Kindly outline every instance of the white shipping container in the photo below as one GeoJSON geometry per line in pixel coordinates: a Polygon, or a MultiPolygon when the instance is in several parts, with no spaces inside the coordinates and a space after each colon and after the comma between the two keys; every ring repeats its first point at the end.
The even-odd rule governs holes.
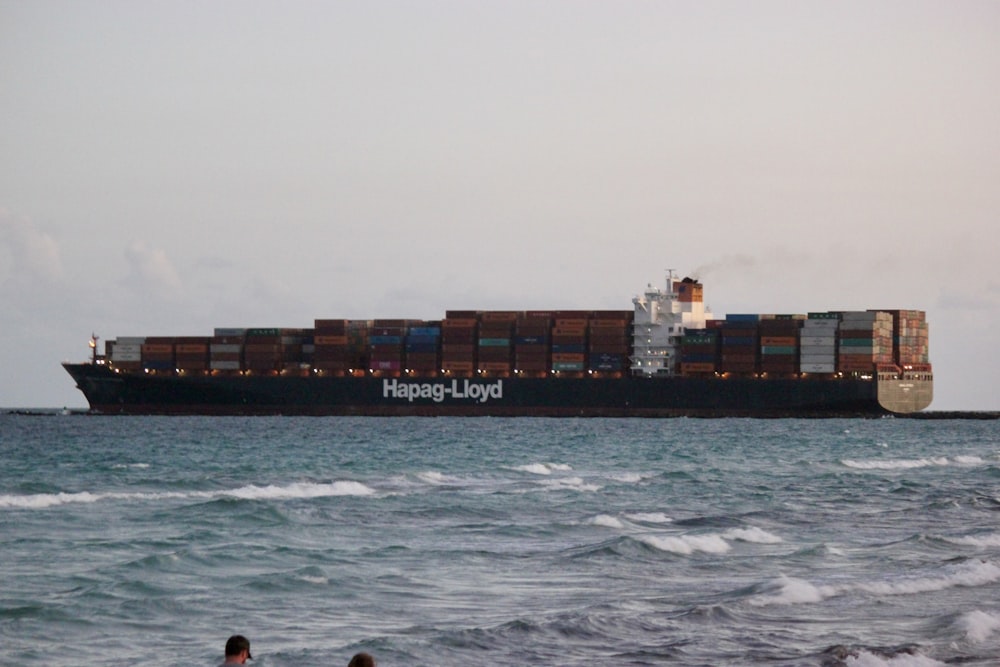
{"type": "Polygon", "coordinates": [[[835,373],[835,365],[831,363],[802,363],[800,366],[800,371],[804,373],[835,373]]]}
{"type": "Polygon", "coordinates": [[[237,344],[210,344],[210,353],[240,353],[243,345],[237,344]]]}
{"type": "Polygon", "coordinates": [[[808,354],[804,353],[800,355],[800,362],[803,364],[811,364],[815,363],[828,364],[835,364],[835,354],[820,354],[812,353],[808,354]]]}
{"type": "Polygon", "coordinates": [[[230,361],[212,360],[210,363],[210,368],[214,370],[240,370],[240,362],[236,361],[230,361]]]}
{"type": "Polygon", "coordinates": [[[214,336],[221,337],[234,337],[243,336],[246,331],[244,328],[214,328],[214,336]]]}
{"type": "Polygon", "coordinates": [[[839,320],[807,320],[803,323],[802,332],[811,331],[834,331],[838,329],[840,324],[839,320]]]}
{"type": "Polygon", "coordinates": [[[835,348],[836,342],[836,338],[832,336],[825,337],[821,336],[802,336],[800,342],[803,347],[809,346],[835,348]]]}
{"type": "Polygon", "coordinates": [[[116,345],[141,345],[145,343],[146,337],[118,337],[115,341],[116,345]]]}
{"type": "Polygon", "coordinates": [[[121,351],[116,348],[113,352],[112,357],[112,362],[138,362],[142,361],[141,351],[128,352],[130,351],[121,351]]]}

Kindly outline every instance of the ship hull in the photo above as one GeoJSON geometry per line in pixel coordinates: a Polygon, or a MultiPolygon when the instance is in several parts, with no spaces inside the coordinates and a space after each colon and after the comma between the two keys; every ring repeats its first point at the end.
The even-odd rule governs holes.
{"type": "Polygon", "coordinates": [[[905,389],[876,379],[848,378],[720,378],[708,377],[640,378],[498,378],[471,379],[429,378],[330,377],[310,375],[232,376],[117,373],[102,364],[64,364],[96,414],[249,415],[466,416],[609,417],[814,417],[869,416],[918,411],[930,404],[930,380],[908,379],[905,389]]]}

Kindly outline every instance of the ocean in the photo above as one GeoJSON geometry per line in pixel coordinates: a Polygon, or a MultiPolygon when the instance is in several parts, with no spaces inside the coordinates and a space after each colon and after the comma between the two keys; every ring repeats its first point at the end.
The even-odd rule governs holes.
{"type": "Polygon", "coordinates": [[[1000,665],[1000,422],[994,420],[834,419],[806,420],[704,419],[300,418],[120,417],[2,414],[0,426],[0,666],[213,666],[221,662],[225,639],[236,632],[251,639],[254,667],[345,664],[358,651],[372,652],[381,666],[667,665],[872,666],[1000,665]]]}

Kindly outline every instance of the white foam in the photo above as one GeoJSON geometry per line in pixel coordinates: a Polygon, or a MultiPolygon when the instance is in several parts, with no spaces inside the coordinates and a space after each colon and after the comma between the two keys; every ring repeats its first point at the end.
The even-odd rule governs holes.
{"type": "Polygon", "coordinates": [[[950,569],[951,571],[943,576],[919,578],[892,582],[870,582],[855,585],[857,589],[881,595],[905,595],[939,591],[961,586],[978,586],[1000,581],[1000,567],[991,562],[977,560],[962,563],[950,569]]]}
{"type": "Polygon", "coordinates": [[[934,466],[945,466],[949,465],[949,459],[946,457],[934,457],[936,458],[887,460],[858,460],[846,459],[841,462],[846,466],[852,468],[866,470],[895,470],[920,468],[934,466]]]}
{"type": "Polygon", "coordinates": [[[725,539],[764,544],[774,544],[783,542],[782,538],[757,527],[751,527],[747,528],[738,528],[727,531],[722,535],[725,539]]]}
{"type": "Polygon", "coordinates": [[[37,509],[42,509],[54,506],[73,503],[95,503],[106,496],[98,494],[92,494],[88,492],[80,492],[78,493],[36,494],[24,496],[6,495],[0,496],[0,508],[37,509]]]}
{"type": "Polygon", "coordinates": [[[421,481],[429,484],[440,485],[446,484],[454,480],[454,478],[449,477],[438,471],[425,471],[416,473],[416,477],[421,481]]]}
{"type": "Polygon", "coordinates": [[[534,463],[516,467],[513,469],[520,471],[540,475],[551,475],[552,471],[550,467],[541,463],[534,463]]]}
{"type": "Polygon", "coordinates": [[[1000,547],[1000,533],[992,533],[984,535],[972,535],[961,537],[954,537],[944,538],[949,542],[960,545],[967,545],[977,547],[1000,547]]]}
{"type": "Polygon", "coordinates": [[[116,464],[111,467],[114,469],[146,469],[150,468],[150,464],[144,463],[134,463],[130,464],[116,464]]]}
{"type": "Polygon", "coordinates": [[[619,473],[617,474],[611,475],[611,478],[617,481],[625,483],[637,483],[643,480],[643,476],[637,473],[619,473]]]}
{"type": "Polygon", "coordinates": [[[287,486],[276,486],[272,485],[261,487],[252,485],[229,491],[219,492],[218,496],[229,496],[244,499],[282,499],[313,498],[335,496],[367,496],[376,493],[373,489],[359,482],[349,481],[339,481],[327,484],[305,483],[294,483],[287,486]]]}
{"type": "Polygon", "coordinates": [[[1000,629],[1000,615],[987,613],[982,611],[976,610],[962,615],[957,621],[957,625],[970,641],[975,642],[983,642],[1000,629]]]}
{"type": "Polygon", "coordinates": [[[557,479],[545,480],[543,483],[546,488],[552,490],[572,490],[590,492],[595,492],[603,488],[599,485],[585,482],[581,477],[567,477],[557,479]]]}
{"type": "Polygon", "coordinates": [[[513,470],[539,475],[549,476],[554,472],[567,472],[573,470],[572,466],[567,464],[545,463],[539,462],[513,467],[513,470]]]}
{"type": "Polygon", "coordinates": [[[749,601],[755,606],[805,604],[820,602],[836,594],[836,588],[828,586],[817,586],[805,580],[783,576],[774,582],[779,591],[772,595],[763,595],[749,601]]]}
{"type": "Polygon", "coordinates": [[[777,581],[780,591],[774,595],[761,596],[750,602],[757,605],[815,603],[831,597],[856,591],[878,595],[907,595],[934,592],[956,587],[975,587],[1000,581],[1000,567],[991,562],[977,560],[963,563],[951,568],[943,576],[914,578],[892,581],[864,582],[835,586],[817,586],[803,580],[783,577],[777,581]]]}
{"type": "Polygon", "coordinates": [[[188,500],[233,497],[243,499],[278,499],[315,498],[333,496],[367,496],[376,493],[373,489],[359,482],[347,481],[339,481],[327,484],[307,483],[295,483],[285,486],[246,486],[231,490],[209,491],[146,493],[92,493],[88,492],[27,495],[23,496],[9,495],[0,496],[0,508],[27,509],[43,509],[55,506],[78,503],[83,504],[94,503],[108,500],[151,501],[174,499],[188,500]]]}
{"type": "Polygon", "coordinates": [[[693,535],[671,536],[644,535],[638,537],[639,540],[659,550],[684,555],[689,555],[697,551],[712,553],[725,553],[731,549],[730,545],[719,535],[693,535]]]}
{"type": "Polygon", "coordinates": [[[594,525],[618,529],[623,529],[625,526],[623,522],[617,518],[609,515],[599,515],[590,520],[593,525],[594,525]]]}
{"type": "Polygon", "coordinates": [[[661,512],[657,512],[653,513],[637,513],[627,514],[626,517],[630,520],[648,523],[672,523],[673,520],[665,514],[661,512]]]}
{"type": "Polygon", "coordinates": [[[855,656],[848,656],[844,664],[853,667],[943,667],[947,664],[922,655],[900,654],[886,658],[862,650],[855,656]]]}

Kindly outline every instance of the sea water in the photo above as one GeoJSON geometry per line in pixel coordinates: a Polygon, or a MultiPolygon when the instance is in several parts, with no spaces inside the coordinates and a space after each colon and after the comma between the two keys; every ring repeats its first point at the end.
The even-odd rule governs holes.
{"type": "Polygon", "coordinates": [[[861,420],[378,418],[223,418],[52,416],[0,414],[0,664],[20,666],[216,665],[230,633],[250,637],[255,666],[344,665],[359,650],[375,654],[381,666],[668,665],[1000,665],[1000,421],[879,419],[861,420]]]}

